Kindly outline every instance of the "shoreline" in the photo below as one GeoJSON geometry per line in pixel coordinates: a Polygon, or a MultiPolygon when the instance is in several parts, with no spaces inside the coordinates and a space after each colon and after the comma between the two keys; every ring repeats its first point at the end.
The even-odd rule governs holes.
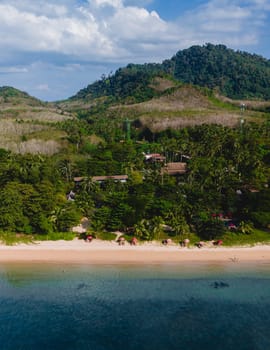
{"type": "Polygon", "coordinates": [[[160,264],[201,263],[270,263],[270,246],[264,245],[260,245],[253,247],[229,247],[193,248],[184,248],[174,245],[168,246],[152,243],[146,243],[141,245],[133,246],[128,245],[120,246],[115,242],[100,241],[96,240],[90,243],[76,239],[72,241],[51,241],[37,242],[29,244],[20,244],[13,246],[0,245],[0,263],[59,263],[94,264],[160,264]]]}

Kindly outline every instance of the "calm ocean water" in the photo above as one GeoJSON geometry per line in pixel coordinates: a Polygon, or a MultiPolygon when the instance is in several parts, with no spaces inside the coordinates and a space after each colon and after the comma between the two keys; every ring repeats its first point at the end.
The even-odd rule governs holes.
{"type": "Polygon", "coordinates": [[[179,266],[171,265],[137,266],[27,265],[20,266],[12,265],[0,265],[0,350],[6,350],[78,350],[117,350],[133,350],[199,349],[266,350],[270,349],[270,265],[244,266],[233,262],[227,265],[179,266]]]}

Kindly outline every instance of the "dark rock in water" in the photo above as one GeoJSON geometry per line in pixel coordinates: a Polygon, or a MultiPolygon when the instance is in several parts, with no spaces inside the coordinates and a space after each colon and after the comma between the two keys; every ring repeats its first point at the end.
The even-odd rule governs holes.
{"type": "Polygon", "coordinates": [[[211,285],[212,287],[216,289],[225,288],[229,287],[229,284],[221,281],[219,282],[220,281],[216,281],[212,284],[211,285]]]}
{"type": "Polygon", "coordinates": [[[87,287],[88,286],[84,283],[80,283],[79,285],[78,283],[77,290],[80,290],[87,287]]]}

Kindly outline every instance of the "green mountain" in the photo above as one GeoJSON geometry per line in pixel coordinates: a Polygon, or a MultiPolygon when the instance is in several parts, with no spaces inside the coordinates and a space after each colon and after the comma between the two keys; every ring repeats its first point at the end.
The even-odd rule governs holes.
{"type": "Polygon", "coordinates": [[[232,127],[237,126],[243,118],[248,122],[261,122],[269,118],[270,104],[270,65],[269,61],[259,56],[232,50],[222,45],[215,45],[207,44],[203,46],[194,46],[186,50],[180,51],[170,59],[166,60],[160,64],[155,63],[143,64],[130,64],[82,89],[74,96],[64,101],[54,103],[46,103],[32,97],[26,93],[11,87],[0,87],[0,148],[8,149],[18,153],[40,153],[53,154],[65,149],[74,141],[77,146],[79,141],[82,137],[81,125],[75,127],[75,123],[84,122],[94,136],[104,135],[99,131],[106,128],[120,131],[124,120],[129,119],[136,133],[143,129],[147,129],[154,133],[168,129],[173,129],[177,130],[187,126],[206,124],[219,124],[232,127]],[[76,129],[77,134],[71,137],[66,135],[76,129]],[[244,102],[246,106],[244,113],[240,107],[244,102]]]}
{"type": "Polygon", "coordinates": [[[191,84],[210,88],[221,94],[234,99],[248,99],[253,98],[267,100],[270,98],[270,61],[260,56],[244,52],[232,50],[223,45],[217,45],[207,44],[203,46],[193,46],[189,48],[178,52],[170,59],[166,60],[161,64],[155,64],[151,63],[142,65],[130,64],[123,68],[118,69],[115,73],[96,82],[79,91],[71,100],[85,99],[91,101],[97,98],[105,97],[105,101],[131,103],[145,101],[161,94],[153,87],[152,82],[155,77],[166,77],[179,82],[191,84]]]}
{"type": "Polygon", "coordinates": [[[206,86],[212,89],[216,89],[223,94],[232,98],[251,98],[270,99],[270,61],[260,56],[238,51],[234,51],[223,45],[216,45],[208,44],[204,46],[194,46],[186,50],[180,51],[168,62],[175,78],[186,83],[190,83],[201,86],[206,86]]]}
{"type": "Polygon", "coordinates": [[[226,48],[224,45],[217,45],[207,44],[203,46],[194,46],[186,50],[180,51],[170,59],[166,60],[160,64],[151,63],[142,65],[131,64],[119,69],[112,75],[106,76],[81,90],[74,96],[60,104],[60,108],[78,112],[79,118],[91,121],[99,119],[108,120],[124,119],[128,118],[140,125],[155,131],[171,128],[178,129],[185,126],[204,124],[220,124],[230,126],[239,125],[240,120],[243,116],[240,106],[245,103],[245,120],[256,122],[266,117],[262,112],[270,112],[270,62],[259,56],[226,48]]]}

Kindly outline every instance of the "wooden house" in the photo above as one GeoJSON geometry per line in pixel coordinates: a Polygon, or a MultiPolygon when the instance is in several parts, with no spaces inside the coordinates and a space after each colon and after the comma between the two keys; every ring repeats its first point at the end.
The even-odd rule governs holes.
{"type": "Polygon", "coordinates": [[[187,171],[187,163],[183,162],[168,162],[161,170],[162,174],[167,174],[172,176],[175,175],[181,175],[186,173],[187,171]]]}

